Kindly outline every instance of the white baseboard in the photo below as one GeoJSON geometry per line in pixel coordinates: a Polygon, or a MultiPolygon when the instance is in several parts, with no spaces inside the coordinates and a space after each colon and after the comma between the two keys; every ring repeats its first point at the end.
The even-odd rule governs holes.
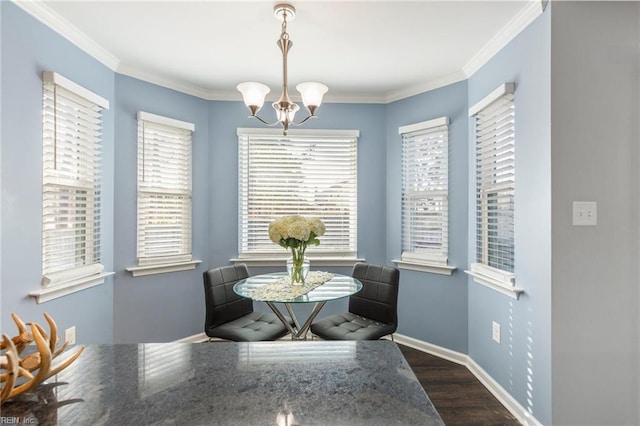
{"type": "Polygon", "coordinates": [[[394,340],[398,343],[430,354],[464,366],[479,380],[518,421],[524,425],[531,426],[542,426],[542,424],[524,407],[514,398],[468,355],[454,351],[413,338],[399,334],[394,334],[394,340]]]}
{"type": "Polygon", "coordinates": [[[394,333],[394,338],[395,342],[432,355],[468,367],[468,355],[454,351],[435,345],[407,336],[400,334],[394,333]]]}
{"type": "Polygon", "coordinates": [[[524,425],[531,426],[542,426],[542,424],[524,407],[510,394],[501,386],[483,369],[475,362],[472,358],[468,357],[467,367],[470,371],[498,400],[508,410],[524,425]]]}

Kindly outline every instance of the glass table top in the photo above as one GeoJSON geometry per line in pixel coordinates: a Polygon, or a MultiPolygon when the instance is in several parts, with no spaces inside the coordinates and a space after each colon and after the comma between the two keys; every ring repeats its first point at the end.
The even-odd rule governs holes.
{"type": "MultiPolygon", "coordinates": [[[[348,297],[358,292],[362,289],[362,283],[358,280],[350,276],[337,274],[333,274],[333,278],[321,285],[300,296],[293,298],[284,297],[281,293],[268,300],[261,299],[259,300],[267,302],[290,303],[310,303],[323,302],[348,297]]],[[[253,293],[258,289],[266,285],[274,283],[288,276],[286,272],[280,272],[253,276],[239,281],[234,285],[233,289],[235,293],[241,296],[253,299],[253,293]]]]}

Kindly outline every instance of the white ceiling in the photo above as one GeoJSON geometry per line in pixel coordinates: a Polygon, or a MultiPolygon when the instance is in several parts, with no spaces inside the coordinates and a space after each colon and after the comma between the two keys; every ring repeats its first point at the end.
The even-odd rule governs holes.
{"type": "MultiPolygon", "coordinates": [[[[353,101],[386,102],[465,78],[530,21],[532,2],[528,0],[490,1],[364,1],[299,0],[292,2],[296,9],[296,18],[287,26],[293,46],[289,56],[289,84],[292,88],[301,81],[319,81],[329,86],[328,101],[353,101]]],[[[280,34],[280,22],[273,15],[273,1],[54,1],[39,2],[37,7],[20,4],[25,8],[117,71],[210,99],[242,99],[234,87],[241,81],[259,81],[271,86],[273,98],[280,94],[282,58],[276,42],[280,34]]]]}

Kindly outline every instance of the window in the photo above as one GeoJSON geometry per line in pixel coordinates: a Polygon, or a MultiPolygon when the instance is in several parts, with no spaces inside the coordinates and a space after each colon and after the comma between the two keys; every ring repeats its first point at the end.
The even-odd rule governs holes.
{"type": "MultiPolygon", "coordinates": [[[[42,283],[44,287],[65,287],[100,284],[108,274],[103,272],[100,253],[102,110],[109,107],[108,101],[56,73],[43,72],[43,143],[42,268],[43,274],[42,283]]],[[[29,293],[38,298],[39,303],[71,292],[53,296],[50,290],[29,293]],[[49,296],[41,299],[46,292],[49,296]]]]}
{"type": "Polygon", "coordinates": [[[192,124],[144,112],[138,112],[138,167],[137,248],[138,268],[127,268],[134,276],[191,269],[200,261],[192,261],[192,199],[191,195],[192,177],[192,133],[196,127],[192,124]]]}
{"type": "Polygon", "coordinates": [[[448,247],[448,119],[444,117],[402,127],[398,131],[402,136],[402,254],[399,266],[431,272],[450,274],[454,268],[447,267],[448,247]],[[417,269],[417,265],[431,266],[431,268],[417,269]]]}
{"type": "Polygon", "coordinates": [[[357,249],[357,131],[334,131],[290,132],[288,136],[262,130],[239,129],[239,252],[240,258],[274,257],[287,258],[287,253],[281,247],[270,241],[268,233],[269,223],[282,216],[296,214],[319,218],[326,224],[326,231],[319,246],[309,248],[311,260],[323,257],[355,258],[357,249]]]}
{"type": "Polygon", "coordinates": [[[476,221],[476,263],[471,265],[471,274],[479,275],[499,285],[510,286],[515,285],[514,266],[514,218],[515,172],[515,138],[514,85],[507,82],[470,110],[470,115],[475,117],[476,221]]]}

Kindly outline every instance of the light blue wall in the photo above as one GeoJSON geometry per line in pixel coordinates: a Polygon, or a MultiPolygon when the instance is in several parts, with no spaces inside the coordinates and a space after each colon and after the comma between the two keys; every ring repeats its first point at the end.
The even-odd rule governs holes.
{"type": "Polygon", "coordinates": [[[104,112],[103,150],[102,219],[103,237],[101,241],[102,261],[108,271],[113,270],[113,185],[114,143],[113,124],[114,76],[110,70],[28,15],[12,3],[3,0],[0,4],[2,11],[2,130],[1,139],[2,253],[2,271],[1,280],[2,294],[0,319],[2,332],[12,334],[15,330],[10,314],[14,312],[24,320],[44,323],[42,312],[47,311],[56,321],[60,330],[75,324],[78,342],[113,342],[113,292],[112,279],[108,278],[105,284],[39,305],[27,293],[40,288],[41,269],[42,137],[42,86],[41,73],[45,70],[55,71],[109,100],[113,108],[104,112]]]}
{"type": "Polygon", "coordinates": [[[449,133],[449,264],[458,268],[451,276],[402,270],[399,297],[399,333],[463,353],[467,353],[467,278],[463,272],[467,264],[467,202],[468,180],[467,82],[463,81],[389,104],[387,110],[387,156],[386,160],[387,176],[387,217],[386,226],[388,259],[399,259],[401,252],[401,136],[397,133],[400,126],[446,116],[450,119],[449,133]]]}
{"type": "MultiPolygon", "coordinates": [[[[547,10],[468,80],[469,105],[475,104],[504,82],[515,82],[516,146],[516,174],[515,271],[517,286],[525,288],[525,294],[516,301],[477,284],[469,278],[469,355],[524,407],[532,411],[535,417],[546,425],[551,423],[551,209],[550,116],[550,11],[547,10]],[[502,330],[501,345],[492,341],[492,321],[499,322],[502,330]]],[[[475,236],[474,183],[472,178],[469,182],[469,262],[475,261],[475,236]]],[[[473,164],[474,141],[469,137],[469,164],[473,164]]]]}
{"type": "MultiPolygon", "coordinates": [[[[2,86],[3,82],[2,75],[2,56],[3,47],[2,39],[3,29],[2,21],[3,9],[1,4],[0,7],[0,95],[2,92],[2,86]]],[[[1,283],[2,273],[2,243],[1,245],[2,237],[2,201],[3,197],[0,195],[0,300],[2,300],[2,287],[1,283]]],[[[2,111],[2,102],[0,98],[0,142],[2,138],[2,122],[3,118],[2,111]]],[[[2,153],[1,142],[0,145],[0,188],[2,188],[2,153]]],[[[2,328],[3,322],[1,314],[3,310],[0,301],[0,330],[5,330],[2,328]]]]}
{"type": "Polygon", "coordinates": [[[114,230],[115,254],[114,327],[115,341],[119,343],[171,341],[201,332],[204,324],[204,314],[202,274],[209,252],[209,206],[210,188],[208,183],[211,170],[209,160],[210,145],[207,101],[129,77],[117,74],[115,78],[116,101],[115,110],[116,147],[115,152],[115,183],[116,189],[115,204],[116,218],[114,230]],[[137,124],[136,115],[139,110],[192,123],[196,126],[192,138],[193,170],[192,196],[193,258],[204,261],[195,270],[153,275],[135,278],[124,269],[137,265],[136,247],[137,153],[137,124]]]}

